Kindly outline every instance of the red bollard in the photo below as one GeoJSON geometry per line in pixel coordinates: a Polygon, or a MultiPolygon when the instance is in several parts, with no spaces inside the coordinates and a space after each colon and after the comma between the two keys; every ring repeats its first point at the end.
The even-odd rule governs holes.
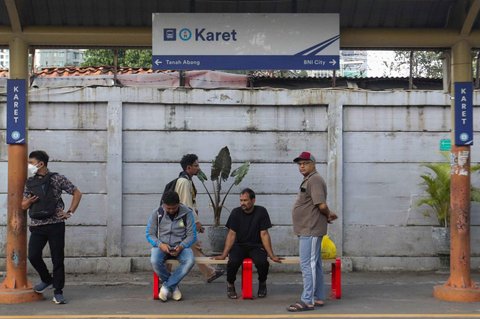
{"type": "Polygon", "coordinates": [[[332,263],[331,282],[331,298],[334,299],[341,299],[341,293],[342,295],[341,288],[341,260],[340,258],[336,258],[335,263],[332,263]]]}
{"type": "Polygon", "coordinates": [[[153,298],[154,300],[158,300],[159,298],[158,296],[160,287],[159,286],[159,282],[160,280],[158,276],[154,271],[153,273],[153,292],[152,290],[153,298]]]}
{"type": "Polygon", "coordinates": [[[242,273],[242,299],[253,299],[252,286],[252,265],[253,263],[251,258],[246,258],[243,260],[242,273]]]}

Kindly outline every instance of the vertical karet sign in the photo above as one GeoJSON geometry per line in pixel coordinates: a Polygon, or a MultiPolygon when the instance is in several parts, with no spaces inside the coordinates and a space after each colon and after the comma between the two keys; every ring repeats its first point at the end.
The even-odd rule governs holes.
{"type": "Polygon", "coordinates": [[[6,138],[7,144],[26,144],[26,102],[27,100],[26,79],[7,79],[7,134],[6,138]]]}
{"type": "Polygon", "coordinates": [[[455,145],[462,146],[473,145],[473,86],[472,82],[456,82],[454,85],[454,98],[455,104],[454,108],[455,120],[455,145]]]}

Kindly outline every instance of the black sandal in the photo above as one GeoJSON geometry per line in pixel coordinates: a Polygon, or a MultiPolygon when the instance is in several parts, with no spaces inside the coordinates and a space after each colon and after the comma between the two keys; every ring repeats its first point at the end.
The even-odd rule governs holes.
{"type": "Polygon", "coordinates": [[[222,276],[224,274],[224,270],[219,269],[217,270],[216,270],[214,274],[209,278],[207,279],[207,283],[210,283],[222,276]]]}
{"type": "Polygon", "coordinates": [[[235,290],[235,286],[227,286],[227,297],[230,299],[236,299],[238,298],[237,294],[235,290]]]}
{"type": "Polygon", "coordinates": [[[259,283],[258,293],[257,294],[258,298],[262,298],[266,297],[267,293],[267,289],[266,282],[263,282],[259,283]]]}
{"type": "Polygon", "coordinates": [[[298,312],[314,310],[316,308],[312,305],[308,305],[302,301],[300,301],[293,304],[291,305],[286,309],[290,312],[298,312]]]}

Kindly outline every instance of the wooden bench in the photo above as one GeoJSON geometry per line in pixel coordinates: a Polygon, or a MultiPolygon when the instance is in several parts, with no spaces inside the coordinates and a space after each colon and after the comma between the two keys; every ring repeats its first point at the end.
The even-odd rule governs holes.
{"type": "MultiPolygon", "coordinates": [[[[342,294],[341,287],[341,259],[338,257],[334,259],[326,259],[322,260],[323,266],[330,264],[331,266],[331,290],[330,297],[334,299],[340,299],[342,294]]],[[[252,263],[250,258],[246,258],[243,263],[242,276],[242,299],[249,299],[253,298],[252,289],[252,263]]],[[[224,260],[215,260],[208,257],[195,257],[195,263],[202,264],[228,264],[228,258],[224,260]]],[[[158,294],[160,286],[160,280],[157,274],[153,271],[153,287],[152,291],[153,295],[153,299],[158,300],[158,294]]],[[[299,264],[299,256],[290,256],[288,257],[283,257],[282,264],[299,264]]],[[[178,264],[178,261],[174,259],[166,260],[166,264],[178,264]]],[[[269,260],[271,264],[275,264],[275,263],[269,260]]]]}

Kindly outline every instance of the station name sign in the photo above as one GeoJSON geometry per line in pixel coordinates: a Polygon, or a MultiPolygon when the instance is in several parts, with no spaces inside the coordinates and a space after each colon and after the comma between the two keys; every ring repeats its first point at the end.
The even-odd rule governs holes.
{"type": "Polygon", "coordinates": [[[7,79],[7,136],[6,140],[7,144],[26,144],[26,79],[7,79]]]}
{"type": "Polygon", "coordinates": [[[338,14],[239,14],[175,13],[154,13],[152,19],[152,64],[154,69],[203,70],[273,70],[332,70],[339,69],[339,55],[340,31],[338,14]]]}
{"type": "Polygon", "coordinates": [[[455,134],[455,145],[460,146],[473,145],[473,86],[472,82],[456,82],[454,85],[454,96],[455,134]]]}

